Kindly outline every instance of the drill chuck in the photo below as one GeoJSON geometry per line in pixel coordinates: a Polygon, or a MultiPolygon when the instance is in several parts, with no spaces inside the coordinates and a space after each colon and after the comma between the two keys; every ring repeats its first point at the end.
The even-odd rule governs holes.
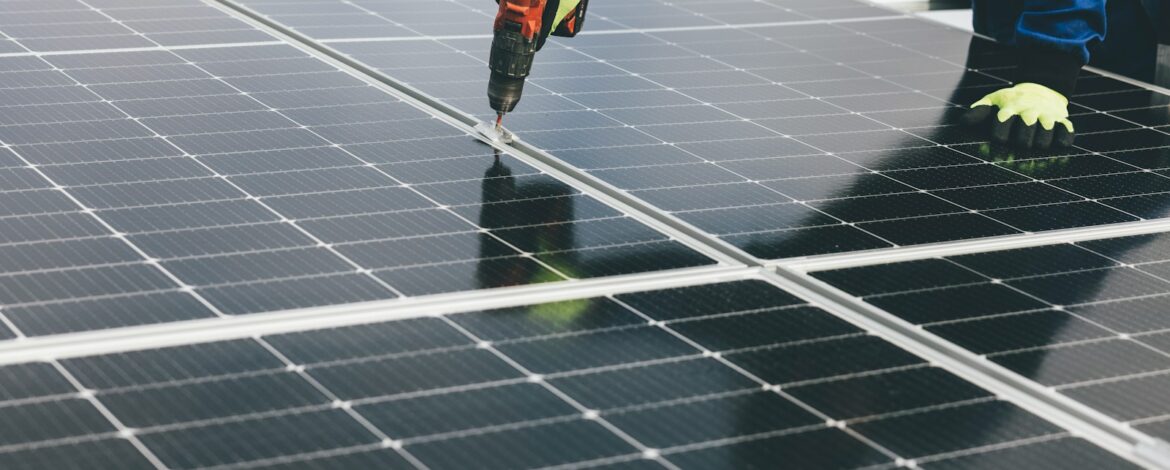
{"type": "Polygon", "coordinates": [[[493,71],[488,84],[488,97],[491,108],[499,114],[504,114],[512,112],[521,98],[525,82],[525,78],[516,78],[497,73],[493,71]]]}

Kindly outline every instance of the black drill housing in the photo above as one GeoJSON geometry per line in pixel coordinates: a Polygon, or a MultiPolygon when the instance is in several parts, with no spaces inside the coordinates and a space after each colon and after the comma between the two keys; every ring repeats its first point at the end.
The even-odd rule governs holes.
{"type": "Polygon", "coordinates": [[[500,114],[512,112],[521,97],[526,79],[530,73],[535,54],[539,48],[537,38],[527,39],[520,33],[520,25],[513,23],[506,23],[502,29],[495,32],[489,60],[491,74],[488,85],[488,95],[491,108],[500,114]]]}

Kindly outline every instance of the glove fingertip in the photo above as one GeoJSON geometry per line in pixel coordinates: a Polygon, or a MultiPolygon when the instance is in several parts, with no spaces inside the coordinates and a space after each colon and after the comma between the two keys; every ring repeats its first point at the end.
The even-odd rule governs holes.
{"type": "Polygon", "coordinates": [[[1012,129],[1016,122],[1018,122],[1018,117],[1012,115],[1008,120],[992,123],[991,139],[993,142],[1002,144],[1007,143],[1012,133],[1012,129]]]}
{"type": "Polygon", "coordinates": [[[999,122],[1004,123],[1008,122],[1011,118],[1018,117],[1018,111],[1013,108],[1001,108],[997,114],[996,117],[999,122]]]}
{"type": "Polygon", "coordinates": [[[1038,121],[1041,127],[1046,131],[1050,131],[1054,130],[1057,121],[1050,118],[1046,118],[1041,116],[1038,121]]]}
{"type": "Polygon", "coordinates": [[[1057,147],[1068,147],[1072,146],[1076,135],[1070,131],[1064,126],[1056,128],[1054,132],[1053,145],[1057,147]]]}
{"type": "Polygon", "coordinates": [[[1052,145],[1054,136],[1054,132],[1052,128],[1046,129],[1041,128],[1037,130],[1033,140],[1034,147],[1041,150],[1048,150],[1052,145]]]}
{"type": "Polygon", "coordinates": [[[1012,144],[1018,147],[1026,149],[1033,147],[1034,139],[1036,132],[1036,127],[1034,124],[1030,124],[1022,118],[1017,120],[1013,127],[1012,144]]]}

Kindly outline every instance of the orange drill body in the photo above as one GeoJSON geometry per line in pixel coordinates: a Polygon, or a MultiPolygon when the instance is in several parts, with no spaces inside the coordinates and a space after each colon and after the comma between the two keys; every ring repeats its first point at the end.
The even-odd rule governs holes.
{"type": "Polygon", "coordinates": [[[499,9],[495,18],[493,30],[497,32],[504,29],[506,24],[511,23],[520,26],[519,32],[525,39],[532,40],[541,30],[545,8],[549,5],[547,0],[501,0],[499,4],[499,9]]]}

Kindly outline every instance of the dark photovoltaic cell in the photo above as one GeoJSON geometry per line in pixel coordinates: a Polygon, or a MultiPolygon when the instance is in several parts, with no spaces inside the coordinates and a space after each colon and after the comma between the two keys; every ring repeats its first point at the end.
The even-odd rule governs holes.
{"type": "Polygon", "coordinates": [[[20,424],[18,435],[0,434],[0,462],[5,468],[70,467],[87,462],[122,468],[149,468],[152,458],[171,468],[240,465],[265,468],[410,468],[414,463],[436,468],[524,468],[555,465],[670,464],[683,468],[749,468],[784,461],[800,467],[863,467],[909,461],[941,468],[974,460],[992,465],[1041,460],[1057,451],[1117,469],[1127,464],[1055,426],[761,281],[734,282],[391,322],[10,366],[0,370],[0,413],[20,424]],[[854,359],[859,346],[869,358],[862,363],[854,359]]]}
{"type": "Polygon", "coordinates": [[[21,0],[0,3],[0,33],[4,40],[0,44],[0,53],[77,51],[152,47],[242,43],[266,41],[274,41],[273,37],[199,0],[172,0],[143,2],[128,0],[21,0]]]}
{"type": "MultiPolygon", "coordinates": [[[[1163,218],[1170,179],[1165,162],[1170,142],[1168,97],[1089,72],[1083,73],[1072,109],[1081,139],[1071,151],[1019,152],[987,145],[985,134],[957,125],[962,108],[1012,80],[1014,59],[1008,50],[948,28],[909,18],[831,24],[757,25],[792,15],[820,18],[890,16],[890,12],[845,2],[663,2],[649,0],[596,7],[585,32],[574,39],[553,38],[540,54],[518,110],[505,121],[522,139],[760,258],[772,259],[949,241],[1163,218]],[[611,28],[610,22],[627,31],[621,34],[589,34],[611,28]],[[744,20],[769,8],[781,16],[744,20]],[[684,30],[639,32],[643,28],[680,28],[684,30]]],[[[349,2],[345,5],[414,32],[390,34],[396,41],[348,41],[283,23],[347,56],[460,109],[491,118],[484,95],[489,38],[452,38],[452,32],[435,30],[431,19],[453,13],[454,4],[431,7],[422,2],[394,3],[349,2]]],[[[305,4],[274,0],[255,0],[241,3],[280,22],[282,10],[304,10],[305,4]]],[[[465,0],[459,21],[490,22],[491,9],[465,0]]],[[[323,0],[312,4],[322,9],[335,2],[323,0]]]]}
{"type": "Polygon", "coordinates": [[[1165,424],[1170,418],[1170,404],[1164,399],[1170,391],[1170,292],[1170,235],[1156,234],[1048,246],[814,273],[813,275],[960,346],[1075,399],[1157,437],[1170,438],[1165,424]]]}
{"type": "Polygon", "coordinates": [[[0,213],[0,303],[5,322],[0,338],[41,335],[609,275],[704,265],[712,262],[675,241],[507,154],[497,154],[461,131],[287,44],[155,51],[131,51],[0,58],[0,88],[22,99],[2,104],[0,189],[6,198],[0,213]],[[19,81],[28,70],[56,78],[44,87],[19,81]]]}

